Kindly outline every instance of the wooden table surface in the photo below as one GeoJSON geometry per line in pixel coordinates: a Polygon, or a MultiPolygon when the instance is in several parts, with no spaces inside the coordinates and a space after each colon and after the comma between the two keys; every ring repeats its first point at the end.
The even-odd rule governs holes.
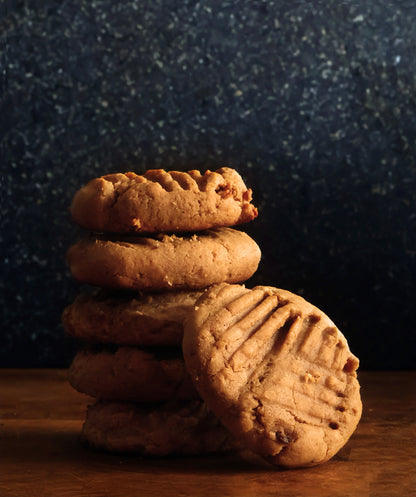
{"type": "Polygon", "coordinates": [[[66,381],[66,370],[0,370],[0,497],[10,497],[129,496],[229,496],[348,497],[405,497],[416,496],[416,372],[359,372],[364,407],[363,416],[358,428],[348,443],[334,459],[318,467],[294,470],[279,470],[246,455],[234,455],[193,458],[172,458],[154,459],[95,452],[80,445],[78,436],[89,398],[74,391],[66,381]]]}

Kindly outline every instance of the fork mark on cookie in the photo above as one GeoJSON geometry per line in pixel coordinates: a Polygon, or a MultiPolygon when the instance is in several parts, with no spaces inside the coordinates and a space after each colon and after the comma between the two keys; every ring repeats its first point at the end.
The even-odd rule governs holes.
{"type": "Polygon", "coordinates": [[[239,320],[235,321],[233,325],[222,334],[217,343],[219,348],[224,348],[229,355],[229,358],[237,351],[244,347],[247,347],[247,343],[250,339],[250,337],[257,335],[258,331],[264,324],[276,308],[278,302],[276,298],[272,296],[270,296],[258,302],[255,306],[249,306],[249,312],[243,314],[239,320]]]}

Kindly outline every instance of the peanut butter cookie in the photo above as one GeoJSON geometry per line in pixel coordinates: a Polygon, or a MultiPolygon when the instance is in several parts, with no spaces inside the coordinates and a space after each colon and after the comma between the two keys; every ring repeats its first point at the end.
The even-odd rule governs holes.
{"type": "Polygon", "coordinates": [[[194,315],[186,322],[183,349],[186,365],[202,398],[229,430],[249,448],[274,464],[286,467],[296,467],[316,465],[330,459],[347,441],[357,426],[362,410],[356,371],[360,361],[350,352],[346,339],[334,324],[324,313],[302,298],[287,291],[271,287],[259,286],[251,290],[239,285],[218,284],[212,287],[196,303],[194,315]]]}
{"type": "Polygon", "coordinates": [[[65,308],[62,318],[65,330],[68,334],[78,339],[93,343],[102,343],[122,345],[151,346],[181,346],[183,335],[183,320],[192,312],[196,299],[203,293],[199,291],[190,292],[186,291],[155,294],[119,294],[114,292],[109,294],[102,291],[94,295],[79,295],[72,304],[65,308]]]}
{"type": "Polygon", "coordinates": [[[82,440],[95,448],[107,451],[127,453],[135,453],[148,456],[164,456],[172,454],[196,455],[237,450],[238,444],[212,413],[206,407],[203,402],[199,401],[151,405],[101,401],[88,408],[87,414],[81,434],[82,440]]]}
{"type": "Polygon", "coordinates": [[[245,185],[240,175],[234,169],[223,167],[214,172],[208,171],[203,174],[196,170],[185,172],[173,171],[167,172],[162,169],[148,170],[141,176],[132,172],[111,174],[92,180],[75,194],[70,208],[73,219],[81,226],[93,231],[115,233],[142,233],[198,231],[216,227],[237,225],[253,220],[257,215],[257,210],[251,202],[252,192],[245,185]]]}
{"type": "Polygon", "coordinates": [[[185,368],[184,362],[180,352],[175,349],[153,352],[135,347],[122,346],[120,347],[87,347],[77,353],[69,369],[68,379],[73,388],[78,391],[99,399],[141,402],[160,402],[175,399],[198,399],[199,397],[185,368]]]}
{"type": "Polygon", "coordinates": [[[68,249],[67,258],[73,277],[80,282],[97,286],[138,290],[170,290],[201,289],[213,284],[225,281],[231,283],[242,282],[251,277],[257,269],[261,255],[260,249],[254,240],[244,232],[229,228],[217,228],[189,236],[163,235],[158,238],[132,237],[124,239],[112,239],[97,237],[85,238],[68,249]]]}

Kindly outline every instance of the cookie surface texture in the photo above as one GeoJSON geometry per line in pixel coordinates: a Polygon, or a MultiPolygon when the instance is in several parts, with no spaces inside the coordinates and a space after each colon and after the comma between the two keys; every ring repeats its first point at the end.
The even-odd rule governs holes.
{"type": "Polygon", "coordinates": [[[237,449],[238,445],[236,441],[201,401],[195,401],[176,403],[151,404],[149,407],[137,404],[100,401],[88,408],[86,419],[83,426],[81,436],[89,445],[98,449],[117,452],[134,453],[150,456],[163,456],[171,454],[200,455],[217,452],[224,452],[237,449]]]}
{"type": "Polygon", "coordinates": [[[199,397],[185,368],[184,360],[180,356],[180,351],[171,351],[162,353],[154,353],[134,347],[121,346],[113,350],[102,348],[97,349],[90,347],[78,351],[69,369],[68,378],[72,387],[78,391],[99,399],[141,402],[162,402],[174,399],[195,399],[199,397]]]}
{"type": "Polygon", "coordinates": [[[78,339],[93,343],[104,343],[122,345],[153,346],[181,346],[183,335],[183,321],[191,312],[197,298],[201,295],[200,291],[190,292],[184,291],[157,294],[115,295],[100,292],[96,295],[80,295],[63,312],[62,319],[66,333],[78,339]]]}
{"type": "Polygon", "coordinates": [[[107,175],[93,180],[76,192],[70,208],[72,217],[79,225],[92,231],[116,233],[149,233],[205,230],[213,227],[230,226],[248,222],[257,217],[257,210],[251,202],[252,192],[245,185],[240,175],[233,169],[224,167],[214,171],[208,171],[203,174],[196,170],[185,172],[174,171],[168,172],[162,169],[149,170],[141,176],[131,172],[124,174],[120,173],[107,175]]]}
{"type": "Polygon", "coordinates": [[[111,240],[106,238],[92,237],[83,239],[68,249],[67,258],[72,275],[78,281],[97,286],[137,290],[202,289],[212,284],[224,281],[231,283],[242,282],[251,277],[257,269],[261,255],[260,249],[254,240],[244,232],[230,228],[217,228],[189,236],[180,237],[175,235],[170,236],[164,235],[158,238],[132,237],[121,240],[111,240]]]}
{"type": "Polygon", "coordinates": [[[197,301],[194,315],[185,325],[183,351],[187,367],[201,396],[229,430],[249,448],[274,464],[285,467],[299,467],[316,465],[330,459],[347,441],[355,429],[360,418],[362,408],[356,371],[359,361],[350,351],[345,338],[330,319],[321,311],[300,297],[284,290],[261,286],[249,290],[240,285],[219,284],[212,287],[197,301]]]}

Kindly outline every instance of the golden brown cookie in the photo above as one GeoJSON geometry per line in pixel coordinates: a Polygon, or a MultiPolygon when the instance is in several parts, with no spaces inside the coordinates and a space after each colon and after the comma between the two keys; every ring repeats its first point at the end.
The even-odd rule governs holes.
{"type": "Polygon", "coordinates": [[[156,294],[141,294],[137,293],[133,295],[117,294],[108,294],[102,291],[95,295],[79,295],[72,304],[65,308],[62,319],[66,332],[73,337],[92,343],[105,343],[123,345],[152,346],[181,346],[183,335],[183,322],[186,316],[192,311],[196,300],[202,293],[201,291],[184,291],[156,294]]]}
{"type": "Polygon", "coordinates": [[[67,258],[73,277],[80,282],[98,286],[139,290],[199,289],[224,281],[231,283],[246,281],[256,271],[261,257],[260,249],[254,240],[244,232],[229,228],[218,228],[189,236],[179,237],[175,235],[157,238],[132,237],[121,240],[92,237],[83,239],[68,249],[67,258]]]}
{"type": "Polygon", "coordinates": [[[194,399],[199,397],[185,368],[184,362],[179,350],[158,351],[154,353],[134,347],[122,346],[117,348],[85,348],[77,353],[69,369],[68,379],[73,388],[82,393],[101,399],[140,402],[160,402],[175,399],[194,399]]]}
{"type": "Polygon", "coordinates": [[[206,407],[201,401],[194,401],[171,404],[144,405],[129,403],[105,402],[101,401],[88,408],[86,419],[82,429],[81,438],[91,446],[98,449],[115,452],[134,453],[150,456],[164,456],[172,454],[193,455],[200,455],[216,452],[223,452],[238,449],[238,444],[218,420],[206,407]]]}
{"type": "Polygon", "coordinates": [[[321,311],[300,297],[284,290],[261,286],[250,290],[238,285],[218,284],[207,291],[196,303],[196,310],[192,318],[186,322],[183,346],[186,365],[202,398],[230,431],[250,448],[274,464],[289,467],[311,466],[328,460],[345,444],[357,426],[362,410],[356,371],[359,361],[350,351],[345,338],[330,319],[321,311]]]}
{"type": "Polygon", "coordinates": [[[208,171],[203,174],[196,170],[185,172],[174,171],[168,172],[161,169],[149,170],[142,175],[138,175],[132,172],[125,174],[111,174],[92,180],[75,194],[71,206],[71,213],[74,220],[83,227],[94,231],[116,233],[148,233],[194,231],[204,230],[212,227],[231,226],[248,222],[257,217],[257,210],[251,203],[252,192],[245,185],[241,177],[234,169],[224,167],[214,172],[208,171]]]}

